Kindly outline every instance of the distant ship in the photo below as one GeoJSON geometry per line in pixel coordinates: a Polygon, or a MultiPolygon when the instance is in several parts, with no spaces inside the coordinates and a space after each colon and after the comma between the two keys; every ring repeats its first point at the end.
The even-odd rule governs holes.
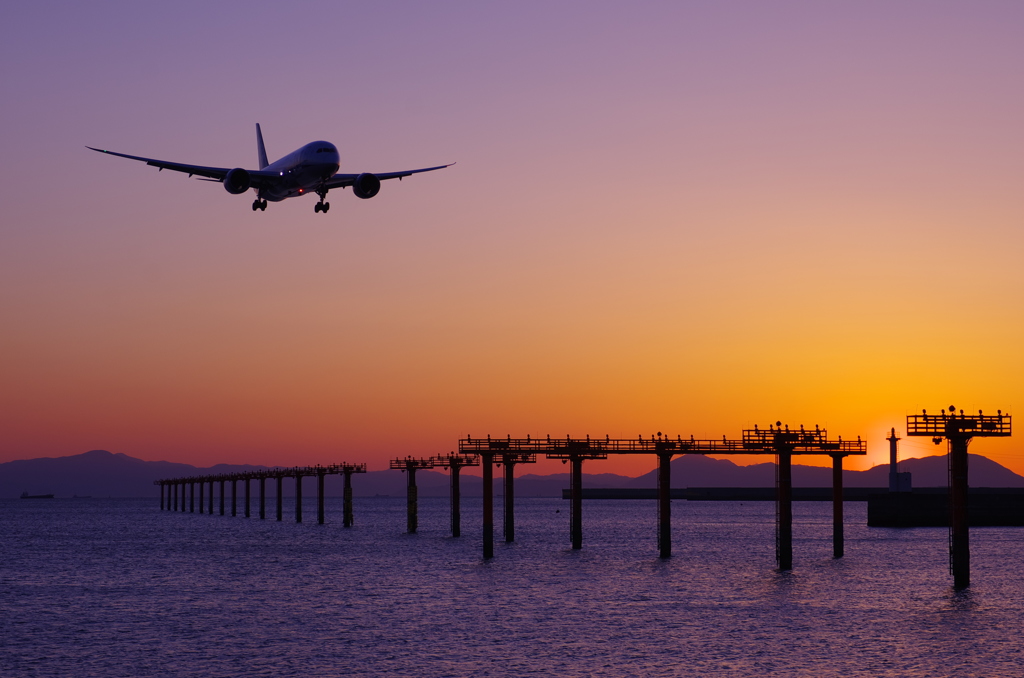
{"type": "Polygon", "coordinates": [[[21,495],[21,499],[53,499],[55,494],[49,494],[31,495],[27,492],[23,492],[21,495]]]}

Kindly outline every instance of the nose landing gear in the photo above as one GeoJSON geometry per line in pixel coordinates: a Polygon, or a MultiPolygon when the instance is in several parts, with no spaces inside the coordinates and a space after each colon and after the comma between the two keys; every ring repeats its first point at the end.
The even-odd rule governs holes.
{"type": "Polygon", "coordinates": [[[252,203],[252,210],[254,211],[258,210],[265,211],[267,207],[267,200],[257,199],[252,203]]]}

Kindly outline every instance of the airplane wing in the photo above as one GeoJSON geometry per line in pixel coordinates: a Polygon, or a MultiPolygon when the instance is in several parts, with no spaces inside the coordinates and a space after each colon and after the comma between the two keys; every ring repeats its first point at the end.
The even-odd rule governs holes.
{"type": "MultiPolygon", "coordinates": [[[[456,163],[426,168],[395,172],[375,174],[376,178],[382,181],[389,179],[400,179],[413,174],[427,172],[445,168],[456,163]]],[[[353,185],[360,174],[346,174],[338,173],[329,178],[325,183],[325,188],[339,188],[353,185]]]]}
{"type": "MultiPolygon", "coordinates": [[[[191,177],[196,176],[222,182],[227,174],[232,168],[223,168],[184,164],[124,154],[86,146],[91,150],[107,154],[144,162],[148,165],[156,167],[160,170],[165,169],[186,173],[191,177]]],[[[259,188],[265,179],[270,179],[277,176],[277,173],[255,170],[245,170],[249,174],[252,187],[259,188]]]]}

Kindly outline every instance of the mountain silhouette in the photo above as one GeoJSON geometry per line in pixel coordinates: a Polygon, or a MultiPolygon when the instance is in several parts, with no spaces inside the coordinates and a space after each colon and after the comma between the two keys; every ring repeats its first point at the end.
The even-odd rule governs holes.
{"type": "MultiPolygon", "coordinates": [[[[187,464],[162,461],[151,462],[103,450],[93,450],[79,455],[13,461],[0,464],[0,498],[17,498],[24,492],[31,494],[54,494],[58,497],[86,496],[101,497],[159,497],[160,489],[153,480],[259,470],[265,466],[221,464],[200,468],[187,464]]],[[[697,487],[773,487],[775,483],[775,466],[773,462],[739,466],[729,460],[714,459],[700,455],[683,455],[672,460],[672,486],[676,488],[697,487]]],[[[968,483],[973,487],[1024,487],[1024,478],[986,457],[970,454],[968,483]]],[[[353,476],[354,494],[358,496],[405,496],[407,481],[405,473],[392,470],[380,470],[353,476]]],[[[558,497],[570,484],[568,472],[546,475],[524,474],[515,478],[516,497],[558,497]]],[[[914,487],[944,487],[947,483],[946,455],[903,460],[900,464],[901,471],[912,472],[914,487]]],[[[585,488],[652,488],[657,486],[657,474],[655,470],[636,478],[607,473],[582,474],[585,488]]],[[[865,471],[844,471],[844,487],[888,487],[888,465],[880,465],[865,471]]],[[[793,479],[795,487],[831,487],[831,468],[793,464],[793,479]]],[[[448,496],[450,479],[447,472],[419,470],[416,477],[420,497],[448,496]]],[[[483,493],[481,477],[462,473],[461,486],[463,496],[479,496],[483,493]]],[[[344,482],[338,475],[325,478],[325,494],[340,497],[344,482]]],[[[294,496],[294,480],[288,479],[283,482],[283,495],[294,496]]],[[[495,469],[495,491],[500,496],[503,487],[500,469],[495,469]]],[[[304,479],[305,496],[316,496],[312,480],[304,479]]],[[[275,482],[269,481],[267,491],[273,495],[275,482]]]]}
{"type": "MultiPolygon", "coordinates": [[[[682,455],[671,462],[672,486],[677,488],[696,487],[775,487],[775,463],[771,462],[740,466],[729,460],[714,459],[700,455],[682,455]]],[[[969,486],[974,487],[1024,487],[1024,477],[981,455],[969,454],[969,486]]],[[[900,471],[912,473],[912,487],[947,487],[947,455],[901,460],[899,465],[900,471]]],[[[883,464],[864,471],[843,470],[843,483],[845,487],[888,487],[889,465],[883,464]]],[[[832,468],[792,464],[793,486],[798,487],[832,487],[832,468]]],[[[626,487],[652,488],[657,486],[657,469],[632,480],[626,487]]]]}

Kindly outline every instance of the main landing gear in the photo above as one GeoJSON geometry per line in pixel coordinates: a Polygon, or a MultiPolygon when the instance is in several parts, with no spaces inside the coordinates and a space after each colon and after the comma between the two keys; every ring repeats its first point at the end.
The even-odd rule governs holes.
{"type": "Polygon", "coordinates": [[[319,196],[320,200],[314,207],[314,212],[317,213],[321,212],[326,213],[330,207],[330,203],[326,202],[325,201],[328,191],[325,189],[321,189],[316,191],[317,195],[319,196]]]}
{"type": "Polygon", "coordinates": [[[267,207],[267,201],[262,199],[256,199],[252,204],[252,210],[254,211],[258,210],[265,211],[267,207]]]}

